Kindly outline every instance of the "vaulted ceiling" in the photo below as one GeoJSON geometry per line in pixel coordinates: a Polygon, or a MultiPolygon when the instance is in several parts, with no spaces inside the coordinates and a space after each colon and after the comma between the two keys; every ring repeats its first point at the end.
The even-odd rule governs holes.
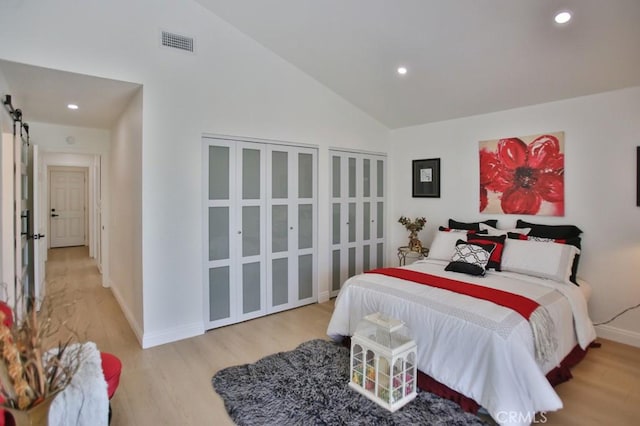
{"type": "MultiPolygon", "coordinates": [[[[395,128],[497,111],[640,85],[640,0],[268,0],[196,0],[216,15],[321,83],[389,128],[395,128]],[[557,25],[552,18],[560,10],[571,10],[574,18],[566,25],[557,25]],[[407,75],[399,76],[395,70],[402,65],[408,68],[407,75]]],[[[16,105],[29,112],[28,120],[108,129],[140,85],[1,61],[0,69],[16,96],[16,105]],[[73,113],[59,106],[74,101],[84,106],[73,113]]]]}
{"type": "Polygon", "coordinates": [[[196,0],[218,16],[323,84],[388,127],[394,128],[496,111],[640,85],[640,0],[302,0],[196,0]],[[571,10],[574,18],[566,25],[555,24],[553,17],[560,10],[571,10]],[[395,71],[400,64],[408,68],[407,75],[399,76],[395,71]]]}

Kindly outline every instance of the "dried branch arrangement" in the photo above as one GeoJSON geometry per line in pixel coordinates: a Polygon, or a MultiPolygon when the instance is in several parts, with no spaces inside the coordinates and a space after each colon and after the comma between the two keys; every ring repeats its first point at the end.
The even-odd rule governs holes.
{"type": "Polygon", "coordinates": [[[0,392],[4,398],[4,405],[22,410],[31,408],[50,396],[64,389],[69,383],[81,363],[82,345],[76,345],[78,335],[68,328],[64,318],[71,318],[67,311],[72,305],[65,303],[61,293],[45,296],[39,313],[34,308],[24,313],[23,318],[18,318],[13,310],[13,324],[9,328],[5,323],[6,314],[0,310],[0,392]],[[49,346],[50,342],[64,334],[66,336],[56,344],[49,346]],[[57,311],[54,318],[54,307],[57,311]],[[60,333],[66,329],[68,333],[60,333]]]}

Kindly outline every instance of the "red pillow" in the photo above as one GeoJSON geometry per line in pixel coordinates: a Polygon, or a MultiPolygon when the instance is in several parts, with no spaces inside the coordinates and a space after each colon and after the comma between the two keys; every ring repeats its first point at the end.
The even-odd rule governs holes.
{"type": "Polygon", "coordinates": [[[493,269],[497,271],[501,271],[501,262],[506,236],[507,235],[496,236],[492,236],[475,233],[469,233],[467,236],[467,240],[469,243],[480,244],[495,244],[495,248],[492,252],[488,263],[485,269],[493,269]]]}

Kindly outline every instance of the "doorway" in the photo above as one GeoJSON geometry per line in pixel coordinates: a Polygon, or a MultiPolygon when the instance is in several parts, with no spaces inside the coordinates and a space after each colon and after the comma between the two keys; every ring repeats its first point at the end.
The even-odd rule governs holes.
{"type": "Polygon", "coordinates": [[[77,167],[50,167],[49,172],[49,224],[50,248],[66,247],[87,245],[87,216],[88,210],[86,204],[88,197],[87,179],[88,169],[77,167]]]}

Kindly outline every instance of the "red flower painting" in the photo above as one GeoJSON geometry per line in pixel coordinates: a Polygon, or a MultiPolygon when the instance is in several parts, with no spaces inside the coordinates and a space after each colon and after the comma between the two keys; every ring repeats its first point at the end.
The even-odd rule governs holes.
{"type": "Polygon", "coordinates": [[[560,132],[547,134],[480,142],[480,213],[496,213],[564,216],[564,155],[563,151],[564,133],[560,132]]]}

